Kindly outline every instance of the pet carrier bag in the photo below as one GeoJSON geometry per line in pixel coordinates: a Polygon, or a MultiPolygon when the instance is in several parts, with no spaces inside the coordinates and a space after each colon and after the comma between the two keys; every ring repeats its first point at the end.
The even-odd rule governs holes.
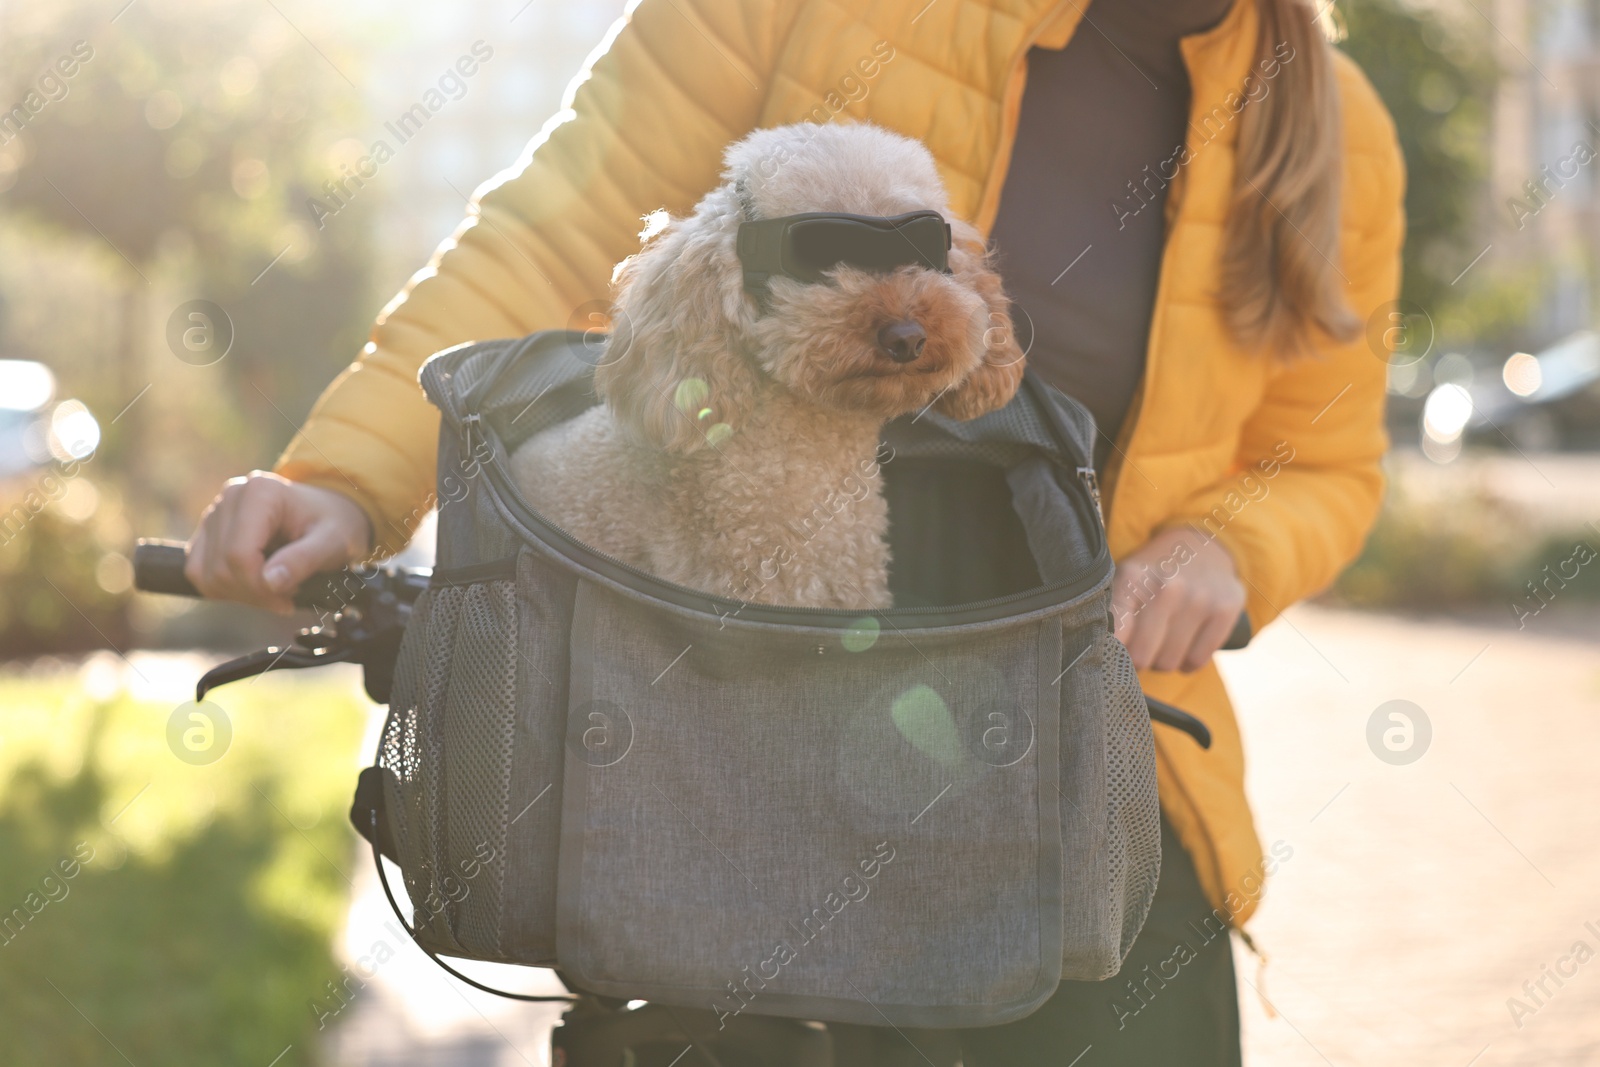
{"type": "Polygon", "coordinates": [[[1090,464],[1093,424],[1083,408],[1029,376],[1008,407],[964,424],[929,412],[888,425],[879,459],[963,460],[1001,469],[1039,577],[1033,588],[978,602],[854,612],[747,604],[665,582],[587,547],[535,514],[518,496],[506,460],[521,440],[593,406],[593,335],[552,332],[446,350],[423,368],[423,388],[440,410],[438,564],[402,642],[378,761],[375,835],[403,871],[419,944],[438,955],[558,968],[568,984],[593,994],[717,1011],[913,1027],[987,1026],[1026,1016],[1066,980],[1113,976],[1146,917],[1161,862],[1154,752],[1149,714],[1129,658],[1109,629],[1110,566],[1090,464]]]}

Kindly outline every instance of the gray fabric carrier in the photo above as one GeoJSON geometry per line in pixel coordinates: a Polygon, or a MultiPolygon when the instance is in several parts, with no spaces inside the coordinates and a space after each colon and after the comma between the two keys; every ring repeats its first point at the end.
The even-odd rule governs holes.
{"type": "Polygon", "coordinates": [[[1160,854],[1153,737],[1129,655],[1108,631],[1110,561],[1086,466],[1094,429],[1084,409],[1030,378],[1006,409],[964,424],[931,413],[886,428],[892,455],[980,460],[1003,468],[1044,585],[1010,597],[946,607],[847,612],[743,604],[665,582],[582,545],[532,512],[517,495],[505,461],[522,439],[592,407],[593,337],[556,332],[449,349],[424,366],[422,384],[440,411],[438,567],[403,640],[378,762],[386,770],[385,809],[423,946],[443,955],[558,968],[570,985],[598,994],[717,1011],[913,1027],[984,1026],[1014,1020],[1037,1008],[1063,980],[1114,976],[1144,920],[1158,877],[1160,854]]]}

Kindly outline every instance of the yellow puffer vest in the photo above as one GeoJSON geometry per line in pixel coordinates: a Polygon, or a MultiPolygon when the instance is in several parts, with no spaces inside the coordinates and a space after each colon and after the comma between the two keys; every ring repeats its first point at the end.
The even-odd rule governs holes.
{"type": "MultiPolygon", "coordinates": [[[[1077,0],[638,0],[591,57],[563,103],[516,164],[479,190],[472,214],[382,314],[360,358],[331,385],[276,467],[281,474],[351,495],[371,517],[381,548],[402,546],[433,500],[437,416],[417,387],[417,368],[429,354],[461,342],[587,325],[605,302],[612,265],[637,249],[641,217],[659,207],[685,213],[717,180],[723,147],[752,129],[806,120],[865,119],[925,141],[937,160],[955,209],[987,232],[996,215],[1017,123],[1029,47],[1064,47],[1083,16],[1077,0]]],[[[1174,181],[1144,382],[1124,439],[1108,510],[1111,547],[1118,558],[1140,545],[1161,525],[1193,520],[1216,532],[1238,563],[1258,630],[1289,604],[1324,587],[1357,552],[1380,504],[1385,363],[1364,338],[1291,364],[1247,354],[1230,340],[1215,293],[1245,79],[1254,66],[1258,14],[1253,0],[1240,0],[1218,26],[1182,41],[1193,90],[1189,161],[1174,181]]],[[[1193,674],[1145,673],[1146,691],[1199,714],[1216,736],[1208,752],[1158,727],[1161,799],[1220,915],[1239,925],[1254,911],[1262,875],[1262,853],[1244,791],[1242,739],[1215,665],[1193,674]]],[[[1396,296],[1402,235],[1402,164],[1389,116],[1356,66],[1338,56],[1345,156],[1340,246],[1322,251],[1337,263],[1352,307],[1365,321],[1396,296]]]]}

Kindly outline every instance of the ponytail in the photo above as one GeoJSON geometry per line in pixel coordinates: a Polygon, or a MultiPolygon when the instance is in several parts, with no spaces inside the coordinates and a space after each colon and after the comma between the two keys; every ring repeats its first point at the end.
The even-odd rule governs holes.
{"type": "Polygon", "coordinates": [[[1280,63],[1272,89],[1247,109],[1241,120],[1234,188],[1223,241],[1221,272],[1223,300],[1230,329],[1240,343],[1286,358],[1306,351],[1315,332],[1345,342],[1357,336],[1360,324],[1343,299],[1338,256],[1343,161],[1340,110],[1332,56],[1333,23],[1326,11],[1319,16],[1306,0],[1236,0],[1256,3],[1259,10],[1258,57],[1280,63]]]}

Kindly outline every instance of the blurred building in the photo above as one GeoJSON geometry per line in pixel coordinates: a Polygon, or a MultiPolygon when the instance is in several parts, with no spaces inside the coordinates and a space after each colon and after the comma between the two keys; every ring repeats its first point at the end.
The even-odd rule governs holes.
{"type": "Polygon", "coordinates": [[[1524,265],[1542,265],[1549,271],[1541,303],[1529,325],[1530,342],[1544,344],[1593,325],[1600,275],[1600,209],[1595,172],[1600,165],[1600,4],[1593,0],[1496,0],[1478,10],[1493,23],[1492,43],[1502,72],[1495,104],[1490,178],[1494,213],[1485,240],[1524,265]]]}
{"type": "Polygon", "coordinates": [[[379,139],[393,148],[393,158],[379,164],[373,181],[387,204],[378,223],[383,282],[402,282],[460,222],[473,189],[513,162],[559,106],[565,88],[622,10],[624,0],[430,0],[396,4],[389,0],[354,0],[340,6],[340,17],[359,46],[365,63],[358,81],[372,125],[330,154],[330,178],[338,175],[341,165],[356,165],[379,139]],[[429,101],[440,106],[421,119],[429,101]]]}

